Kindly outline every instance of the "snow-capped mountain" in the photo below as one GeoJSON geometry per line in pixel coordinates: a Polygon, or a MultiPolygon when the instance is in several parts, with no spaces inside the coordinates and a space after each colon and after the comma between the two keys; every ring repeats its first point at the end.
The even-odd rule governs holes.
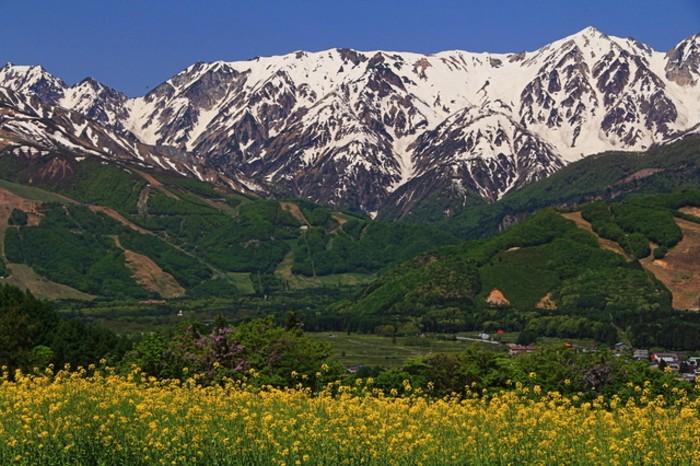
{"type": "MultiPolygon", "coordinates": [[[[700,34],[684,40],[667,53],[658,52],[634,40],[611,37],[590,28],[531,52],[497,54],[448,51],[430,55],[333,49],[315,53],[301,52],[240,62],[195,63],[144,96],[130,99],[89,79],[70,87],[39,67],[6,66],[0,70],[0,84],[50,107],[68,109],[104,127],[115,137],[140,143],[172,158],[190,163],[194,176],[220,176],[256,192],[294,194],[317,202],[374,213],[392,203],[393,211],[405,214],[437,190],[450,191],[456,210],[475,194],[492,201],[531,181],[547,176],[567,163],[604,150],[640,150],[675,139],[700,127],[700,34]]],[[[161,167],[169,164],[159,157],[161,167]]]]}
{"type": "MultiPolygon", "coordinates": [[[[114,161],[146,167],[154,167],[213,182],[223,183],[234,189],[245,192],[252,190],[246,185],[239,182],[246,177],[241,174],[235,179],[201,168],[187,159],[141,142],[134,135],[127,132],[119,132],[99,122],[100,113],[95,114],[88,110],[87,115],[96,115],[95,119],[90,118],[81,112],[68,109],[59,105],[52,105],[40,100],[36,95],[19,93],[5,87],[0,87],[0,150],[10,146],[13,156],[33,159],[47,154],[53,150],[66,149],[76,154],[76,160],[80,160],[86,156],[96,156],[109,161],[114,161]]],[[[72,89],[87,85],[83,82],[72,89]]],[[[254,182],[247,182],[254,186],[254,182]]]]}

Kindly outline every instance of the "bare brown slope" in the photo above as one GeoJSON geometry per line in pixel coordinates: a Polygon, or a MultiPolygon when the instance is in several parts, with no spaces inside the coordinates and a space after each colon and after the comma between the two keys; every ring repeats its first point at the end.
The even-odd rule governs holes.
{"type": "Polygon", "coordinates": [[[134,280],[141,286],[146,289],[157,293],[164,298],[174,298],[184,296],[185,290],[175,279],[172,275],[162,270],[153,260],[148,257],[122,247],[118,237],[114,237],[115,244],[124,251],[126,266],[132,271],[134,280]]]}
{"type": "MultiPolygon", "coordinates": [[[[652,256],[643,259],[639,262],[670,290],[673,295],[672,305],[675,309],[688,310],[700,310],[700,224],[695,223],[680,219],[675,219],[683,234],[683,240],[668,252],[663,260],[654,260],[652,256]]],[[[597,237],[600,246],[629,258],[617,243],[600,237],[592,231],[590,223],[583,219],[580,212],[572,212],[561,215],[574,221],[578,227],[592,233],[597,237]]],[[[696,215],[700,214],[700,209],[680,209],[690,215],[696,215]]]]}
{"type": "Polygon", "coordinates": [[[280,202],[280,206],[286,211],[290,213],[294,218],[304,225],[309,225],[309,223],[302,212],[298,205],[290,202],[280,202]]]}
{"type": "Polygon", "coordinates": [[[676,218],[676,222],[683,232],[683,238],[681,242],[669,251],[662,260],[654,260],[651,256],[640,261],[645,268],[653,273],[673,294],[673,307],[676,309],[700,311],[700,224],[676,218]]]}
{"type": "Polygon", "coordinates": [[[90,205],[89,208],[93,213],[99,212],[103,213],[108,216],[122,224],[138,232],[143,234],[152,235],[153,233],[135,224],[116,211],[110,208],[102,206],[96,205],[90,205]]]}

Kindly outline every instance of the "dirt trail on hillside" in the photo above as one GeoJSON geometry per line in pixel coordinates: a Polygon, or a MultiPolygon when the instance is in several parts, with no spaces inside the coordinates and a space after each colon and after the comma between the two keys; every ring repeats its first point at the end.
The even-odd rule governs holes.
{"type": "Polygon", "coordinates": [[[580,228],[594,235],[597,239],[600,247],[604,249],[609,250],[623,256],[628,259],[630,259],[619,244],[613,241],[601,237],[593,231],[591,224],[582,217],[581,212],[577,211],[578,212],[561,213],[562,216],[575,222],[578,228],[580,228]]]}
{"type": "Polygon", "coordinates": [[[3,188],[0,188],[0,260],[5,258],[4,243],[4,239],[8,226],[9,218],[14,208],[18,208],[27,213],[27,224],[30,226],[37,226],[41,218],[37,213],[39,202],[26,200],[3,188]]]}
{"type": "Polygon", "coordinates": [[[339,215],[334,213],[332,216],[333,219],[338,222],[338,224],[342,226],[343,225],[348,221],[347,219],[342,217],[339,215]]]}
{"type": "Polygon", "coordinates": [[[162,270],[158,264],[148,257],[125,248],[122,246],[118,236],[113,236],[116,246],[124,251],[125,257],[125,265],[132,271],[134,280],[141,286],[146,289],[157,293],[164,298],[175,298],[184,296],[185,290],[175,279],[172,275],[162,270]]]}
{"type": "Polygon", "coordinates": [[[149,184],[157,188],[167,196],[171,198],[177,200],[181,199],[176,195],[167,189],[165,187],[163,184],[151,175],[147,173],[139,171],[135,171],[149,183],[149,184]]]}
{"type": "Polygon", "coordinates": [[[655,260],[650,256],[640,261],[642,265],[656,276],[673,294],[673,305],[674,309],[691,310],[700,310],[700,224],[676,218],[676,222],[683,232],[683,240],[669,251],[662,260],[655,260]]]}

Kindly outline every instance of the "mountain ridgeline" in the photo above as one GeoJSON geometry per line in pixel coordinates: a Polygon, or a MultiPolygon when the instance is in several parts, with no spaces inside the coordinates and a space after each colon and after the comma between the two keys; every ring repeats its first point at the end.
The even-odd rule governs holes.
{"type": "Polygon", "coordinates": [[[413,213],[439,220],[483,201],[494,201],[536,180],[546,178],[573,161],[607,150],[642,151],[698,131],[700,120],[700,35],[688,37],[666,53],[658,52],[635,40],[608,36],[591,27],[531,52],[500,54],[447,51],[429,55],[380,51],[370,52],[340,49],[255,58],[247,61],[195,63],[141,97],[130,98],[89,78],[70,87],[39,66],[4,65],[0,72],[0,145],[11,144],[36,155],[62,148],[164,169],[258,195],[300,198],[331,207],[369,214],[380,212],[387,218],[407,218],[413,213]]]}
{"type": "MultiPolygon", "coordinates": [[[[645,152],[607,152],[593,155],[568,165],[558,172],[543,180],[526,186],[506,196],[494,203],[476,203],[443,223],[444,228],[461,238],[476,238],[497,234],[542,208],[553,206],[566,209],[594,201],[617,201],[641,194],[669,193],[696,189],[700,184],[700,136],[692,135],[675,142],[654,148],[645,152]]],[[[429,211],[415,211],[403,220],[419,223],[429,222],[431,218],[429,211]]]]}

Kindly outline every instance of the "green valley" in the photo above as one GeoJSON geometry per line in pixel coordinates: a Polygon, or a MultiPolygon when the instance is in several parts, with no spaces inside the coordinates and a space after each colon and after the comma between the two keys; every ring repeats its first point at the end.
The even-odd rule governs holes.
{"type": "Polygon", "coordinates": [[[526,187],[496,203],[470,207],[446,223],[415,224],[374,220],[295,199],[260,199],[225,188],[164,172],[59,151],[30,161],[16,157],[6,150],[0,154],[0,228],[3,238],[1,280],[58,301],[65,314],[102,320],[118,332],[131,333],[176,327],[183,317],[212,322],[219,313],[234,323],[273,314],[282,322],[289,311],[296,311],[308,330],[357,332],[408,337],[426,332],[501,331],[518,333],[521,343],[544,337],[593,339],[608,344],[621,340],[635,345],[686,348],[700,348],[696,333],[700,320],[684,311],[698,301],[686,285],[695,272],[692,263],[676,275],[669,271],[678,262],[678,244],[687,250],[700,200],[699,191],[681,191],[696,182],[697,137],[693,137],[643,154],[602,154],[575,163],[549,178],[526,187]]]}

